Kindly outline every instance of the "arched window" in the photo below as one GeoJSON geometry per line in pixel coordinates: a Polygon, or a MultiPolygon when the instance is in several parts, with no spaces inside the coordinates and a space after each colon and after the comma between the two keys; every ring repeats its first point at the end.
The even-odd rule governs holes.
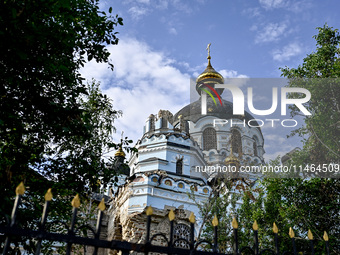
{"type": "Polygon", "coordinates": [[[254,156],[258,156],[258,148],[257,150],[258,139],[255,135],[253,138],[254,139],[253,146],[254,156]]]}
{"type": "Polygon", "coordinates": [[[203,148],[204,150],[217,149],[217,145],[216,132],[214,128],[210,127],[207,127],[203,132],[203,148]]]}
{"type": "Polygon", "coordinates": [[[189,249],[190,247],[189,243],[190,237],[190,227],[184,224],[177,224],[174,228],[173,236],[174,242],[174,246],[180,248],[189,249]],[[182,240],[177,240],[180,239],[182,240]]]}
{"type": "Polygon", "coordinates": [[[238,153],[238,154],[242,153],[242,145],[241,134],[238,130],[234,129],[231,131],[232,135],[231,140],[231,144],[233,152],[238,153]]]}
{"type": "Polygon", "coordinates": [[[254,142],[253,145],[254,156],[258,156],[257,147],[256,142],[254,142]]]}
{"type": "Polygon", "coordinates": [[[182,174],[183,172],[183,158],[179,159],[178,159],[176,163],[176,174],[182,174]]]}

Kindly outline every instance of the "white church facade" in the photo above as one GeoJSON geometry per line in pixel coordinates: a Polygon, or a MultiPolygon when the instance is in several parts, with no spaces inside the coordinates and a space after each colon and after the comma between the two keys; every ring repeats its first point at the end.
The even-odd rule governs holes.
{"type": "MultiPolygon", "coordinates": [[[[112,196],[110,208],[108,210],[108,236],[109,240],[115,239],[136,242],[143,242],[145,233],[146,219],[145,211],[148,206],[152,206],[154,213],[152,228],[154,233],[163,231],[166,235],[169,224],[167,216],[170,210],[174,210],[176,217],[177,235],[186,238],[189,227],[189,214],[194,213],[197,225],[202,224],[197,206],[189,197],[187,193],[193,193],[197,201],[204,203],[212,192],[211,181],[216,173],[207,171],[205,166],[223,166],[235,160],[241,164],[258,164],[263,162],[264,148],[264,140],[260,127],[247,126],[212,125],[215,118],[239,121],[255,119],[248,113],[238,116],[232,115],[232,103],[222,99],[223,106],[217,105],[208,96],[207,101],[207,115],[201,115],[201,103],[200,99],[186,106],[174,114],[166,110],[161,110],[156,114],[150,114],[145,123],[143,135],[136,144],[139,153],[132,154],[128,163],[130,172],[126,174],[125,182],[121,184],[112,196]]],[[[211,64],[209,54],[207,68],[196,78],[196,89],[200,96],[202,86],[206,84],[213,88],[217,84],[224,84],[224,79],[221,74],[215,71],[211,64]]],[[[216,89],[217,93],[221,96],[223,89],[216,89]]],[[[121,150],[117,155],[124,156],[121,150]]],[[[248,178],[256,178],[256,176],[248,176],[248,178]]]]}

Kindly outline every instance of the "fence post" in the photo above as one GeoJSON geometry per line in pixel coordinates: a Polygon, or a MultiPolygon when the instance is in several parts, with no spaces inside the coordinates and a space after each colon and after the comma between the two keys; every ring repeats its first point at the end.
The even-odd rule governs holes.
{"type": "Polygon", "coordinates": [[[292,241],[292,242],[293,251],[294,255],[298,254],[297,253],[295,241],[295,234],[292,228],[290,227],[289,231],[289,235],[292,241]]]}
{"type": "Polygon", "coordinates": [[[279,251],[278,236],[278,228],[275,222],[274,221],[273,226],[274,237],[275,243],[275,251],[277,255],[279,255],[279,251]]]}
{"type": "Polygon", "coordinates": [[[191,230],[190,235],[190,254],[193,254],[194,246],[194,237],[195,223],[196,221],[195,216],[193,212],[192,211],[189,218],[191,230]]]}
{"type": "MultiPolygon", "coordinates": [[[[39,228],[39,231],[44,231],[44,229],[48,213],[48,209],[50,202],[51,201],[53,196],[52,197],[51,188],[46,192],[45,197],[45,202],[43,211],[41,221],[39,228]]],[[[43,239],[39,238],[37,243],[35,255],[39,255],[40,253],[42,240],[43,239]]]]}
{"type": "Polygon", "coordinates": [[[259,254],[259,250],[258,235],[258,225],[256,219],[253,224],[254,235],[255,251],[255,255],[258,255],[259,254]]]}
{"type": "Polygon", "coordinates": [[[169,240],[168,247],[172,247],[173,245],[173,239],[174,223],[175,215],[173,210],[171,209],[168,215],[168,217],[170,221],[170,236],[169,240]]]}
{"type": "Polygon", "coordinates": [[[314,240],[313,235],[310,229],[308,231],[308,239],[310,240],[310,244],[312,255],[316,254],[315,253],[314,248],[314,241],[313,243],[314,240]]]}
{"type": "Polygon", "coordinates": [[[238,241],[238,224],[235,217],[234,219],[233,217],[232,224],[234,236],[234,255],[238,255],[239,254],[238,241]]]}
{"type": "MultiPolygon", "coordinates": [[[[25,192],[25,187],[22,181],[17,187],[16,190],[16,197],[12,211],[11,218],[10,227],[13,227],[15,224],[17,211],[19,206],[21,202],[21,198],[22,196],[25,192]]],[[[11,240],[10,236],[8,236],[7,238],[6,236],[5,244],[3,250],[3,255],[7,254],[8,251],[10,246],[11,240]]]]}
{"type": "MultiPolygon", "coordinates": [[[[103,211],[104,211],[106,207],[105,206],[104,198],[102,198],[102,199],[98,206],[99,212],[98,210],[98,215],[96,227],[95,239],[99,239],[100,235],[101,228],[101,224],[103,216],[103,211]]],[[[94,252],[93,255],[97,255],[98,251],[98,246],[95,246],[94,252]]]]}
{"type": "Polygon", "coordinates": [[[146,254],[148,254],[148,252],[150,244],[150,234],[151,228],[150,230],[151,226],[151,217],[153,213],[153,210],[151,206],[148,206],[146,210],[147,220],[146,236],[145,253],[146,254]]]}
{"type": "MultiPolygon", "coordinates": [[[[72,207],[73,207],[72,212],[72,216],[71,223],[69,231],[68,231],[70,236],[74,236],[74,226],[76,222],[77,212],[77,211],[80,206],[80,201],[78,193],[73,199],[71,203],[72,207]]],[[[72,239],[69,243],[68,241],[67,247],[66,254],[69,255],[71,251],[72,245],[72,239]]]]}
{"type": "Polygon", "coordinates": [[[329,249],[329,239],[328,235],[326,231],[324,231],[323,240],[324,238],[325,243],[325,247],[327,255],[329,255],[330,254],[329,249]]]}
{"type": "Polygon", "coordinates": [[[213,220],[212,219],[212,224],[214,227],[214,245],[213,250],[216,254],[218,250],[218,222],[219,224],[217,216],[215,213],[213,220]]]}

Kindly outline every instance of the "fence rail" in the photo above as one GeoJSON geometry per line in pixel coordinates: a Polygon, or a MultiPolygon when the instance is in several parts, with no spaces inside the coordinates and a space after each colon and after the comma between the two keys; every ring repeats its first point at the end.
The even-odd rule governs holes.
{"type": "MultiPolygon", "coordinates": [[[[104,240],[100,239],[101,225],[105,208],[104,199],[99,204],[97,221],[95,229],[88,227],[93,234],[93,237],[82,237],[77,235],[77,230],[75,226],[77,219],[77,214],[80,203],[78,195],[75,196],[71,203],[73,208],[71,221],[67,234],[55,233],[49,232],[45,229],[48,213],[49,206],[52,199],[52,194],[50,188],[45,195],[45,202],[39,229],[35,230],[19,228],[16,224],[16,218],[19,206],[21,202],[21,198],[26,190],[22,182],[16,189],[16,197],[12,211],[11,218],[8,222],[7,226],[0,226],[0,233],[6,236],[2,252],[3,255],[9,254],[11,247],[11,240],[13,236],[32,238],[37,240],[35,255],[41,254],[42,241],[54,241],[66,244],[66,255],[71,254],[73,244],[75,244],[94,247],[93,255],[98,254],[98,249],[103,248],[121,251],[123,255],[129,254],[132,251],[148,254],[150,252],[154,252],[168,254],[186,254],[209,255],[221,255],[226,253],[220,253],[218,249],[218,220],[216,215],[212,221],[214,229],[214,239],[213,243],[206,240],[195,241],[194,235],[195,229],[195,215],[192,213],[189,218],[190,224],[190,236],[189,240],[181,238],[177,239],[173,239],[175,213],[171,210],[168,216],[170,221],[170,239],[162,233],[158,233],[150,237],[150,229],[153,210],[150,206],[146,210],[147,219],[146,226],[146,239],[144,244],[140,244],[116,240],[104,240]],[[157,237],[161,237],[166,240],[167,246],[152,245],[152,241],[157,237]],[[204,243],[211,247],[211,251],[200,250],[199,246],[204,243]],[[180,248],[175,246],[180,242],[189,248],[180,248]]],[[[248,246],[239,248],[238,231],[238,224],[235,217],[232,222],[234,243],[233,252],[229,255],[239,255],[246,251],[254,255],[269,254],[280,255],[292,254],[296,255],[298,254],[295,242],[295,236],[294,231],[290,228],[289,235],[291,239],[292,247],[292,251],[279,251],[278,228],[274,222],[273,226],[275,249],[259,249],[258,228],[256,220],[253,225],[254,243],[253,247],[248,246]]],[[[316,254],[314,248],[314,238],[312,233],[309,229],[308,234],[310,249],[310,254],[316,254]]],[[[329,239],[327,233],[324,231],[324,253],[330,255],[329,239]]]]}

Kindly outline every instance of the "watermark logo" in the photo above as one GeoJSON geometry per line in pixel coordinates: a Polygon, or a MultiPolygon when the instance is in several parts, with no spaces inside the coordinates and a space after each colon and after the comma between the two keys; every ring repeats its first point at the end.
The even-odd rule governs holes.
{"type": "MultiPolygon", "coordinates": [[[[311,97],[311,93],[307,89],[301,88],[297,88],[281,87],[281,115],[283,116],[287,115],[286,109],[287,105],[292,104],[296,106],[303,114],[307,116],[312,114],[303,106],[303,103],[307,103],[311,97]],[[288,98],[287,95],[289,93],[300,93],[306,96],[302,98],[288,98]]],[[[244,94],[240,88],[234,85],[230,84],[216,84],[214,88],[220,89],[227,89],[231,92],[233,101],[233,115],[245,115],[245,98],[244,94]]],[[[255,108],[253,101],[253,88],[248,86],[247,91],[247,102],[249,110],[252,114],[264,116],[269,115],[273,113],[277,110],[278,104],[278,88],[273,86],[272,91],[272,104],[269,109],[261,110],[255,108]]],[[[207,112],[207,94],[213,98],[215,105],[217,105],[215,99],[212,95],[207,89],[202,88],[200,89],[206,93],[201,93],[201,114],[206,116],[207,112]]],[[[215,89],[208,85],[204,84],[207,87],[214,93],[217,95],[222,107],[222,102],[220,97],[215,89]]]]}
{"type": "Polygon", "coordinates": [[[205,97],[205,99],[201,99],[204,100],[205,100],[205,112],[206,112],[206,95],[208,94],[212,99],[216,107],[217,105],[216,101],[214,97],[206,88],[209,88],[217,97],[219,101],[221,106],[223,106],[223,104],[221,98],[215,89],[209,85],[204,83],[204,84],[201,85],[200,90],[206,93],[201,93],[202,96],[205,97]],[[207,87],[205,88],[202,87],[207,87]]]}

